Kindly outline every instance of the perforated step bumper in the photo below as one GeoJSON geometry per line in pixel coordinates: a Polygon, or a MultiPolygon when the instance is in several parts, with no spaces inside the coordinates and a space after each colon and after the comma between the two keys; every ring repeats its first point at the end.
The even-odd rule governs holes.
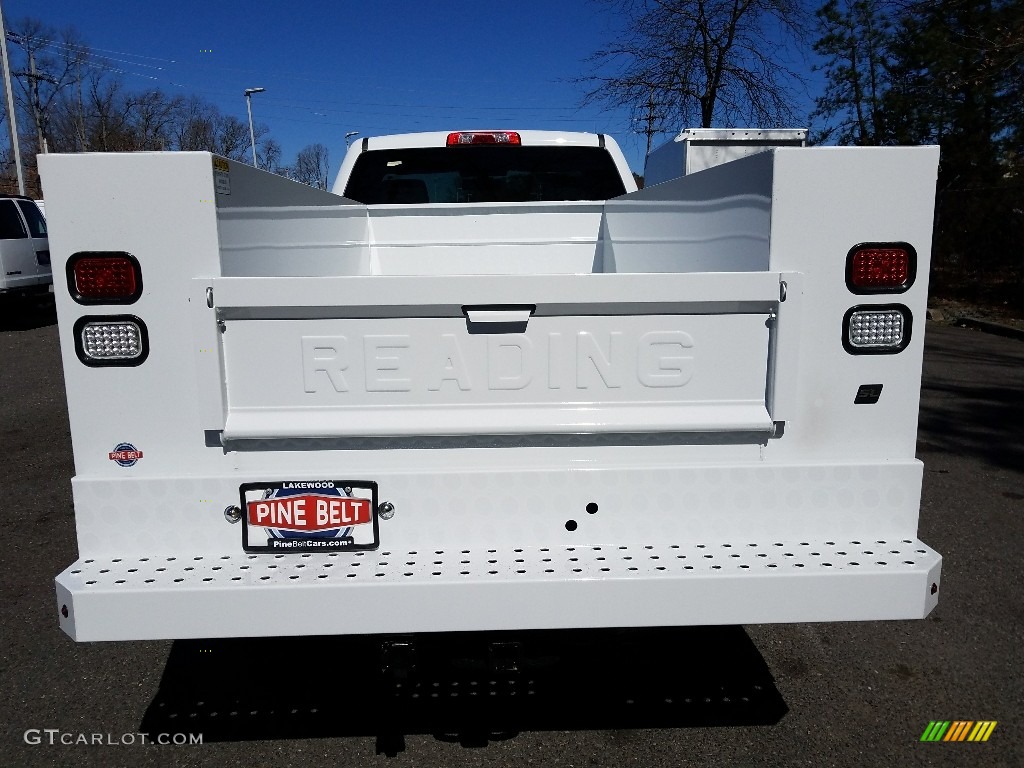
{"type": "Polygon", "coordinates": [[[633,546],[615,545],[525,549],[470,549],[319,554],[188,556],[79,561],[56,578],[57,604],[62,629],[78,641],[562,628],[734,624],[922,618],[937,604],[942,557],[918,540],[863,540],[852,541],[750,542],[633,546]]]}

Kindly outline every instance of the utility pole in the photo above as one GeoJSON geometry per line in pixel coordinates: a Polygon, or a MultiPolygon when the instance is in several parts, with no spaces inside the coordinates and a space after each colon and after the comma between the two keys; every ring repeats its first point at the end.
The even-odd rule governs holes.
{"type": "Polygon", "coordinates": [[[83,98],[81,68],[81,58],[77,62],[77,83],[78,113],[76,116],[76,123],[78,146],[78,151],[85,152],[84,102],[83,98]]]}
{"type": "Polygon", "coordinates": [[[18,35],[8,32],[9,36],[24,47],[27,55],[29,68],[25,71],[13,73],[27,79],[29,83],[29,100],[37,136],[37,147],[38,153],[48,153],[48,110],[56,92],[67,84],[60,81],[48,74],[38,72],[36,67],[34,38],[26,35],[18,35]],[[39,84],[41,80],[51,84],[55,90],[44,105],[40,96],[39,84]]]}
{"type": "Polygon", "coordinates": [[[17,128],[10,69],[5,26],[3,18],[2,4],[0,4],[0,55],[2,53],[4,85],[11,145],[15,164],[19,190],[19,194],[25,195],[26,191],[17,128]]]}
{"type": "Polygon", "coordinates": [[[26,42],[26,50],[28,54],[29,68],[28,74],[30,85],[33,114],[37,135],[37,145],[40,152],[46,154],[48,150],[45,132],[43,125],[44,119],[40,108],[39,87],[39,76],[36,69],[34,51],[34,47],[26,42]]]}
{"type": "Polygon", "coordinates": [[[655,108],[659,106],[654,100],[653,89],[649,94],[646,106],[646,114],[643,120],[645,127],[641,133],[646,134],[647,143],[645,156],[650,154],[652,143],[653,135],[661,132],[661,129],[655,129],[654,125],[656,120],[655,108]]]}

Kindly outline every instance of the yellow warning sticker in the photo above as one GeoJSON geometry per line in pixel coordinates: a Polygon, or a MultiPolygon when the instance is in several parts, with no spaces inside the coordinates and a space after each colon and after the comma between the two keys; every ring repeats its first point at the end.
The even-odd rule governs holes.
{"type": "Polygon", "coordinates": [[[212,160],[213,164],[213,173],[215,190],[217,194],[226,195],[231,195],[230,177],[229,173],[230,169],[229,163],[226,159],[214,156],[212,160]]]}

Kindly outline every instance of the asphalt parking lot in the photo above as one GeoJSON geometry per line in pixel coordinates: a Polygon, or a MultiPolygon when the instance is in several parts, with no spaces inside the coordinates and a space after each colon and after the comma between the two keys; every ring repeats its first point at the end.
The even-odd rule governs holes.
{"type": "Polygon", "coordinates": [[[0,765],[317,765],[758,766],[1024,765],[1024,599],[1024,441],[1024,342],[958,328],[928,324],[918,452],[926,467],[919,537],[943,554],[943,592],[938,608],[923,621],[524,634],[516,670],[487,668],[489,637],[424,638],[418,676],[380,682],[378,646],[366,639],[308,638],[263,640],[75,644],[57,629],[52,577],[76,558],[69,480],[74,470],[53,311],[44,305],[29,312],[0,310],[0,515],[7,538],[1,550],[3,619],[0,700],[5,728],[0,765]],[[933,720],[991,720],[999,723],[986,743],[921,743],[920,736],[933,720]],[[141,745],[140,734],[203,733],[202,745],[141,745]],[[296,674],[252,676],[251,660],[271,657],[296,674]]]}

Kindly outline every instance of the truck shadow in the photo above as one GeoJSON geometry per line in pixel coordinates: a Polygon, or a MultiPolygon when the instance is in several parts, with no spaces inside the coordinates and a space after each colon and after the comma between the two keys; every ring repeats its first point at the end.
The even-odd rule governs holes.
{"type": "Polygon", "coordinates": [[[1020,372],[1024,360],[1024,346],[1018,342],[969,331],[941,329],[926,343],[919,423],[918,453],[940,453],[956,457],[971,456],[994,466],[1015,470],[1024,465],[1024,448],[1018,438],[1019,424],[1024,423],[1024,389],[1020,372]]]}
{"type": "Polygon", "coordinates": [[[177,641],[173,644],[158,692],[144,716],[140,731],[152,733],[201,733],[207,742],[303,738],[376,737],[378,754],[396,755],[403,750],[405,736],[426,735],[472,748],[512,738],[524,731],[668,728],[776,724],[788,711],[764,660],[741,626],[438,634],[394,638],[383,652],[381,637],[366,636],[177,641]]]}
{"type": "Polygon", "coordinates": [[[48,295],[37,298],[28,299],[14,298],[7,296],[0,297],[0,332],[32,330],[57,324],[55,305],[52,295],[48,295]]]}

